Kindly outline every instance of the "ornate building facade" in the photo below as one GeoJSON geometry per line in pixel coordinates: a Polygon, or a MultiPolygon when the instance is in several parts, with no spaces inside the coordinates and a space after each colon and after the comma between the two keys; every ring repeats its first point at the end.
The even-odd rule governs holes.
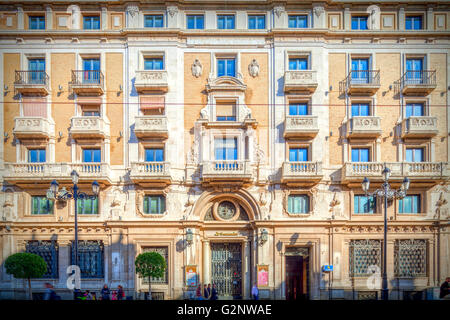
{"type": "MultiPolygon", "coordinates": [[[[197,272],[199,283],[217,283],[220,297],[249,298],[252,284],[259,280],[261,299],[363,299],[380,297],[381,284],[375,277],[382,266],[384,201],[364,195],[360,182],[369,176],[372,189],[381,186],[383,166],[391,169],[390,183],[397,189],[406,175],[411,181],[406,198],[388,201],[387,273],[391,299],[424,298],[450,274],[449,177],[450,6],[444,1],[393,2],[329,1],[163,1],[0,1],[0,115],[3,137],[0,147],[0,261],[21,250],[39,254],[48,262],[46,277],[31,281],[37,293],[48,280],[63,297],[70,298],[66,270],[73,260],[74,201],[57,201],[47,198],[50,182],[57,179],[63,192],[72,186],[70,172],[78,171],[80,189],[89,193],[93,180],[101,185],[99,198],[78,201],[79,255],[83,288],[98,292],[105,282],[111,287],[123,286],[128,294],[141,299],[149,284],[134,273],[134,258],[143,251],[158,251],[165,257],[168,267],[165,277],[152,281],[153,298],[184,299],[194,293],[187,270],[197,272]],[[333,265],[333,272],[323,271],[326,265],[333,265]]],[[[0,299],[24,297],[24,282],[7,274],[2,266],[0,277],[0,299]]]]}

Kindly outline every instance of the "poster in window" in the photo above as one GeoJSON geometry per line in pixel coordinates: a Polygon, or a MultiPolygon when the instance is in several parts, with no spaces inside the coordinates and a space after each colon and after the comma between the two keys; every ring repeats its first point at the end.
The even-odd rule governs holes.
{"type": "Polygon", "coordinates": [[[186,279],[186,286],[191,287],[196,287],[197,285],[197,266],[195,265],[188,265],[190,266],[186,266],[186,275],[185,273],[186,279]]]}
{"type": "Polygon", "coordinates": [[[258,288],[268,287],[269,271],[269,266],[267,265],[258,265],[257,268],[257,282],[258,288]]]}

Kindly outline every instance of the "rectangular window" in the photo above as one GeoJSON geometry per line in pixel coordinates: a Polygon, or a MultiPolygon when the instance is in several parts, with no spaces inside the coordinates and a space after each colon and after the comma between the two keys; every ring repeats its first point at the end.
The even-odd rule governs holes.
{"type": "Polygon", "coordinates": [[[308,28],[308,20],[307,15],[289,15],[288,22],[289,29],[290,28],[308,28]]]}
{"type": "Polygon", "coordinates": [[[145,149],[145,161],[148,162],[163,162],[164,160],[164,149],[160,148],[149,148],[145,149]]]}
{"type": "Polygon", "coordinates": [[[395,276],[398,277],[408,278],[419,277],[427,277],[427,240],[421,239],[403,239],[395,241],[394,258],[394,262],[395,276]]]}
{"type": "MultiPolygon", "coordinates": [[[[104,246],[102,241],[90,240],[84,241],[78,240],[78,264],[80,268],[81,278],[104,278],[104,246]]],[[[71,265],[75,264],[75,258],[74,241],[72,241],[71,248],[71,265]]]]}
{"type": "Polygon", "coordinates": [[[83,74],[82,79],[83,83],[87,83],[98,84],[100,83],[100,59],[83,59],[83,74]]]}
{"type": "Polygon", "coordinates": [[[368,29],[367,24],[368,17],[366,16],[353,16],[351,20],[351,29],[354,30],[366,30],[368,29]]]}
{"type": "Polygon", "coordinates": [[[290,58],[289,61],[289,70],[308,70],[308,59],[306,58],[290,58]]]}
{"type": "Polygon", "coordinates": [[[308,148],[290,148],[289,151],[289,161],[292,162],[303,162],[308,161],[308,148]]]}
{"type": "Polygon", "coordinates": [[[288,211],[289,213],[298,214],[302,214],[309,213],[309,196],[307,195],[289,195],[288,200],[288,211]]]}
{"type": "Polygon", "coordinates": [[[293,116],[308,115],[308,104],[306,103],[291,103],[293,104],[289,104],[289,115],[293,116]]]}
{"type": "Polygon", "coordinates": [[[28,162],[32,163],[45,162],[46,162],[46,150],[44,149],[29,149],[28,152],[28,162]]]}
{"type": "Polygon", "coordinates": [[[372,214],[376,212],[376,198],[363,195],[355,195],[354,198],[354,213],[357,214],[372,214]]]}
{"type": "Polygon", "coordinates": [[[357,58],[359,59],[352,59],[351,64],[352,69],[351,76],[351,80],[353,84],[362,84],[369,83],[369,59],[361,59],[357,58]]]}
{"type": "Polygon", "coordinates": [[[144,27],[155,28],[162,28],[163,26],[163,15],[145,15],[144,18],[144,27]]]}
{"type": "Polygon", "coordinates": [[[235,66],[235,62],[236,62],[234,58],[230,58],[224,59],[226,58],[220,58],[222,59],[217,59],[217,77],[226,76],[236,77],[235,66]]]}
{"type": "Polygon", "coordinates": [[[248,29],[265,29],[265,15],[249,15],[248,18],[248,29]]]}
{"type": "Polygon", "coordinates": [[[96,199],[78,199],[77,202],[77,209],[79,214],[98,214],[98,197],[94,198],[96,199]]]}
{"type": "Polygon", "coordinates": [[[101,162],[101,149],[83,149],[83,162],[101,162]]]}
{"type": "Polygon", "coordinates": [[[409,58],[411,59],[406,59],[406,80],[407,84],[421,84],[425,81],[424,76],[423,70],[424,60],[421,58],[409,58]]]}
{"type": "Polygon", "coordinates": [[[204,29],[204,15],[187,15],[187,29],[204,29]]]}
{"type": "Polygon", "coordinates": [[[47,271],[41,278],[58,279],[58,246],[56,241],[32,241],[27,241],[26,248],[26,252],[36,254],[40,256],[45,260],[47,267],[47,271]]]}
{"type": "Polygon", "coordinates": [[[359,116],[370,116],[370,108],[369,104],[365,103],[353,103],[352,105],[352,109],[351,114],[352,112],[352,117],[359,116]]]}
{"type": "Polygon", "coordinates": [[[381,240],[362,239],[360,240],[351,240],[349,246],[349,272],[352,277],[369,277],[374,273],[368,267],[375,266],[382,267],[381,258],[381,247],[382,243],[381,240]]]}
{"type": "Polygon", "coordinates": [[[215,141],[215,160],[237,160],[237,138],[216,138],[215,141]]]}
{"type": "Polygon", "coordinates": [[[163,70],[164,68],[163,62],[163,58],[145,58],[144,61],[144,70],[163,70]]]}
{"type": "Polygon", "coordinates": [[[83,29],[88,30],[99,30],[100,28],[100,17],[98,16],[83,16],[83,29]]]}
{"type": "Polygon", "coordinates": [[[217,18],[217,29],[235,29],[235,16],[233,15],[218,15],[217,18]]]}
{"type": "Polygon", "coordinates": [[[82,112],[82,116],[94,116],[99,117],[100,115],[99,111],[93,111],[83,110],[82,112]]]}
{"type": "Polygon", "coordinates": [[[28,59],[28,69],[30,73],[28,80],[31,84],[44,84],[45,82],[45,59],[37,58],[35,59],[28,59]]]}
{"type": "Polygon", "coordinates": [[[406,156],[405,158],[406,162],[423,162],[425,161],[424,156],[424,148],[406,148],[406,156]]]}
{"type": "Polygon", "coordinates": [[[422,20],[423,22],[423,17],[421,16],[406,16],[405,21],[405,29],[408,30],[419,30],[423,29],[423,25],[422,20]]]}
{"type": "Polygon", "coordinates": [[[149,214],[161,214],[165,212],[165,197],[161,195],[157,195],[153,196],[145,196],[144,199],[143,207],[144,213],[149,214]]]}
{"type": "Polygon", "coordinates": [[[236,104],[233,102],[228,103],[224,102],[218,102],[216,105],[216,121],[236,121],[236,104]]]}
{"type": "Polygon", "coordinates": [[[369,162],[370,160],[370,149],[368,148],[352,148],[351,155],[351,161],[354,162],[369,162]]]}
{"type": "Polygon", "coordinates": [[[32,30],[44,30],[45,28],[45,16],[29,16],[29,29],[32,30]]]}
{"type": "Polygon", "coordinates": [[[54,204],[53,200],[48,199],[46,196],[33,196],[32,199],[32,208],[31,213],[33,214],[40,215],[53,214],[53,210],[54,204]]]}
{"type": "Polygon", "coordinates": [[[416,214],[420,213],[421,211],[421,206],[420,208],[421,203],[420,199],[420,195],[408,195],[404,197],[405,198],[399,200],[399,213],[416,214]]]}
{"type": "Polygon", "coordinates": [[[424,108],[424,104],[422,103],[407,103],[406,106],[406,118],[413,116],[423,116],[425,115],[424,108]]]}

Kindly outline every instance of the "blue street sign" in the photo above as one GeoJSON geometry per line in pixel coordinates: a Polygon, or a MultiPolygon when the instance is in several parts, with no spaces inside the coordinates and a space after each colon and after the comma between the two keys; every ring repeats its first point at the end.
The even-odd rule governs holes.
{"type": "Polygon", "coordinates": [[[333,271],[333,265],[324,265],[322,268],[323,272],[329,272],[333,271]]]}

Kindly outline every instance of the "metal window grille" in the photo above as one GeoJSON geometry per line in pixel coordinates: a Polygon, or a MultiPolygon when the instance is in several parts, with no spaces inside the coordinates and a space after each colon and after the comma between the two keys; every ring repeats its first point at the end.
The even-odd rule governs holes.
{"type": "Polygon", "coordinates": [[[358,300],[377,300],[378,298],[378,292],[376,291],[359,291],[358,294],[358,300]]]}
{"type": "MultiPolygon", "coordinates": [[[[164,258],[166,262],[166,266],[168,266],[168,247],[144,247],[142,252],[156,252],[160,254],[164,258]]],[[[166,268],[165,272],[163,277],[160,278],[156,278],[152,277],[151,280],[152,284],[155,283],[164,284],[168,284],[168,268],[166,268]]],[[[144,284],[148,284],[148,279],[147,277],[142,279],[143,283],[144,284]]]]}
{"type": "MultiPolygon", "coordinates": [[[[104,246],[102,241],[92,240],[87,241],[78,241],[78,264],[80,268],[81,274],[81,278],[104,278],[104,246]]],[[[71,259],[73,265],[75,261],[74,241],[72,241],[71,252],[71,259]]]]}
{"type": "Polygon", "coordinates": [[[45,261],[47,265],[47,270],[45,274],[44,274],[42,278],[58,278],[58,247],[56,241],[29,241],[26,245],[26,252],[36,254],[42,257],[45,261]]]}
{"type": "Polygon", "coordinates": [[[397,277],[412,277],[427,276],[427,241],[422,239],[407,239],[405,240],[397,240],[395,243],[395,256],[394,263],[395,273],[397,277]]]}
{"type": "Polygon", "coordinates": [[[356,277],[360,277],[369,276],[370,271],[369,267],[373,265],[377,266],[381,269],[381,247],[382,243],[381,240],[375,240],[366,239],[362,240],[351,240],[350,245],[350,255],[349,253],[350,261],[350,272],[351,276],[356,277]]]}

